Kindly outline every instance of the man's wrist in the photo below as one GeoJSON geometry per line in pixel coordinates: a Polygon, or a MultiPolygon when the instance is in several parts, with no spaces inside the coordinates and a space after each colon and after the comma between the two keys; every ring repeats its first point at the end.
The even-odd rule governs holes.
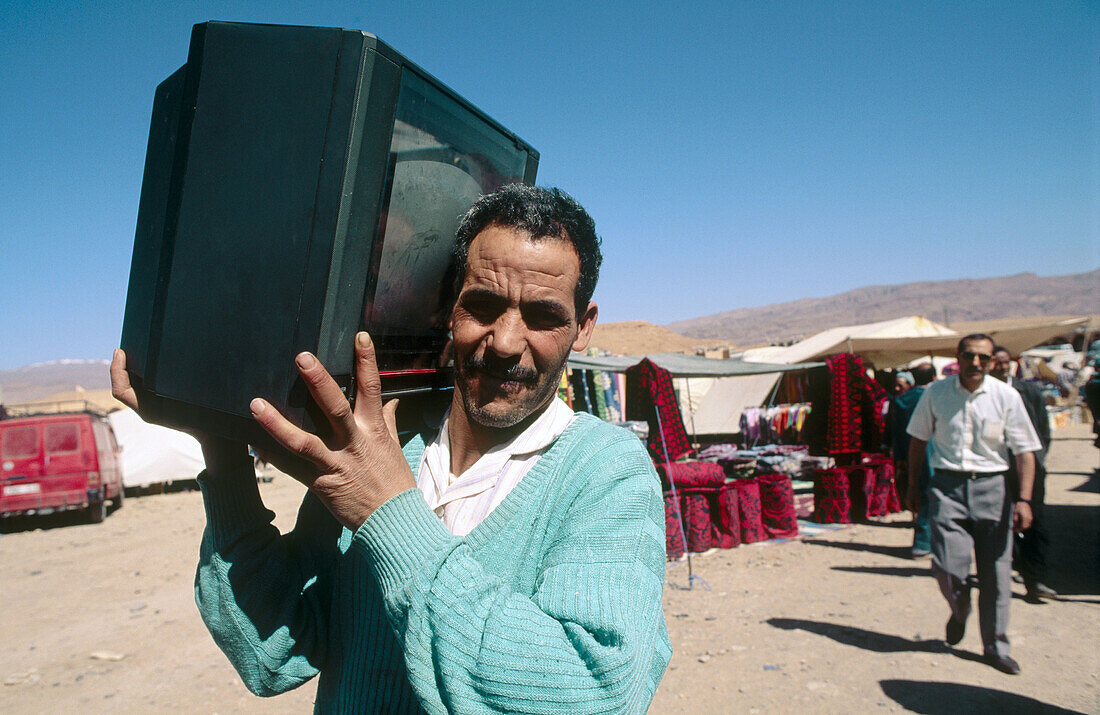
{"type": "Polygon", "coordinates": [[[1028,505],[1031,506],[1031,502],[1032,503],[1030,498],[1017,498],[1015,503],[1023,503],[1028,505]]]}

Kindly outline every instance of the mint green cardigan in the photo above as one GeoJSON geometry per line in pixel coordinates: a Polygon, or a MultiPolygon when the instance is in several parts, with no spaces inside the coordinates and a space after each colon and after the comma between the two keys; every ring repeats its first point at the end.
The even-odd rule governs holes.
{"type": "MultiPolygon", "coordinates": [[[[671,655],[661,601],[665,562],[664,517],[658,479],[642,443],[630,433],[581,413],[499,506],[465,538],[451,535],[414,488],[387,501],[354,533],[342,528],[312,495],[305,497],[293,532],[280,536],[249,471],[200,478],[207,516],[195,586],[197,605],[208,628],[252,692],[266,697],[294,689],[318,674],[317,712],[641,712],[647,709],[671,655]]],[[[426,442],[419,434],[404,449],[411,467],[416,471],[426,442]]]]}

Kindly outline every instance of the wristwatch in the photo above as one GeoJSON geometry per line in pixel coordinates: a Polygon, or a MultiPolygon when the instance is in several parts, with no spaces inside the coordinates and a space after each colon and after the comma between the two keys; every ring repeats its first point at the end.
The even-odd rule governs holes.
{"type": "Polygon", "coordinates": [[[1032,503],[1030,499],[1025,499],[1019,498],[1015,501],[1018,503],[1027,503],[1030,507],[1032,503]]]}

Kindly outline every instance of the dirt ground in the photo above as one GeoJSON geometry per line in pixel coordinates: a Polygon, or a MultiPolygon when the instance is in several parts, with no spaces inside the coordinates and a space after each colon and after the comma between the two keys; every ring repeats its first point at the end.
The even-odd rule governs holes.
{"type": "MultiPolygon", "coordinates": [[[[981,649],[974,618],[957,650],[942,643],[947,610],[929,573],[928,561],[907,558],[911,534],[903,519],[839,529],[784,543],[747,546],[693,557],[694,588],[687,590],[687,564],[670,564],[664,604],[675,654],[654,702],[652,712],[808,712],[912,711],[928,713],[1100,712],[1100,480],[1094,472],[1100,458],[1085,425],[1057,431],[1048,464],[1048,516],[1054,538],[1048,583],[1063,595],[1062,600],[1036,606],[1015,598],[1009,635],[1023,674],[1006,676],[975,660],[981,649]]],[[[198,492],[184,492],[131,499],[101,525],[82,525],[69,515],[45,517],[30,525],[8,521],[0,535],[0,711],[13,713],[62,712],[306,712],[312,708],[313,686],[265,701],[248,694],[205,631],[193,603],[193,573],[204,517],[198,492]]],[[[289,528],[303,489],[287,477],[261,485],[266,504],[278,513],[280,528],[289,528]]]]}

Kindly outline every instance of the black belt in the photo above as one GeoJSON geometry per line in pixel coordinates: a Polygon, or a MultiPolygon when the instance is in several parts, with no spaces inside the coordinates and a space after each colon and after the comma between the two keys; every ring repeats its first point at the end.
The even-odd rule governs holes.
{"type": "Polygon", "coordinates": [[[935,472],[955,477],[969,479],[977,479],[989,477],[1001,476],[1005,474],[1005,471],[987,472],[963,471],[940,469],[936,469],[935,472]]]}

